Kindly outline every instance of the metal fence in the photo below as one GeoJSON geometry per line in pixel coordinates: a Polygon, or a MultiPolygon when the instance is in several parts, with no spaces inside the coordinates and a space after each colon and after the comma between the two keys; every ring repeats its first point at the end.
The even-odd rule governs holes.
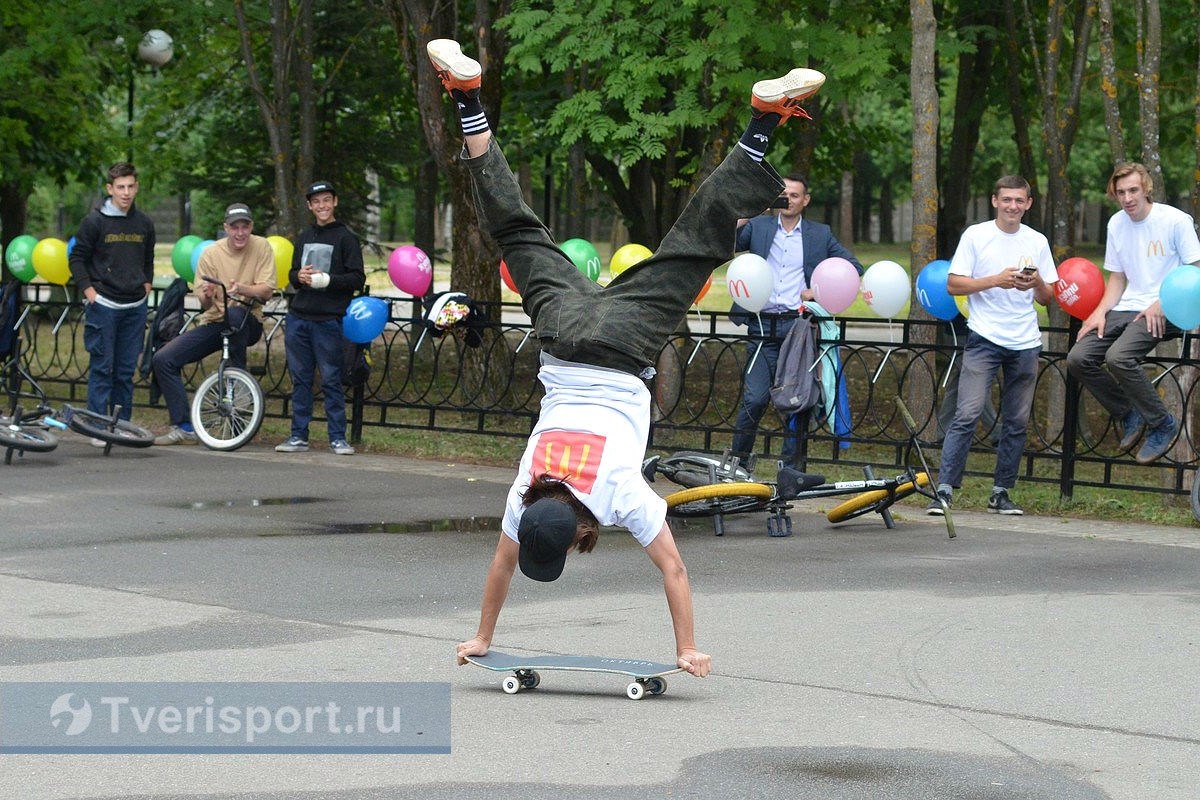
{"type": "MultiPolygon", "coordinates": [[[[365,384],[352,392],[352,425],[356,437],[364,427],[423,430],[524,437],[533,426],[542,392],[536,379],[539,347],[519,306],[502,306],[476,349],[451,334],[432,336],[423,325],[417,300],[393,299],[388,327],[370,346],[371,372],[365,384]]],[[[809,419],[800,449],[803,468],[828,471],[839,466],[902,466],[908,436],[893,400],[902,397],[916,418],[919,439],[934,450],[940,439],[939,412],[953,388],[962,346],[947,323],[839,318],[836,347],[845,402],[844,426],[809,419]]],[[[1089,393],[1080,391],[1067,373],[1065,355],[1074,331],[1050,328],[1046,333],[1021,475],[1024,480],[1058,484],[1064,498],[1081,485],[1186,494],[1197,465],[1196,423],[1191,412],[1196,385],[1191,336],[1163,343],[1146,366],[1171,411],[1181,420],[1181,433],[1169,454],[1152,466],[1137,466],[1130,453],[1119,453],[1114,425],[1089,393]]],[[[719,452],[730,444],[741,394],[741,376],[756,344],[722,314],[694,312],[660,354],[652,390],[654,400],[651,450],[695,449],[719,452]]],[[[29,286],[21,326],[26,367],[53,400],[81,402],[86,394],[87,355],[82,345],[82,313],[61,287],[29,286]]],[[[267,305],[264,339],[249,350],[249,365],[263,387],[269,416],[288,418],[290,386],[283,343],[286,300],[278,298],[267,305]]],[[[759,430],[759,458],[776,458],[788,431],[775,413],[768,411],[759,430]]],[[[995,463],[989,440],[999,429],[978,427],[967,474],[987,477],[995,463]]],[[[215,366],[216,355],[184,372],[191,387],[215,366]]],[[[149,379],[139,373],[136,402],[149,402],[149,379]]]]}

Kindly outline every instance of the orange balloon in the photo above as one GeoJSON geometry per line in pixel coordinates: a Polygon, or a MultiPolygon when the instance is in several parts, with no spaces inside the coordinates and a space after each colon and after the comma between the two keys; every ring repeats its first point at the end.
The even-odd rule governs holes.
{"type": "Polygon", "coordinates": [[[704,285],[695,299],[694,304],[699,304],[708,292],[711,287],[713,279],[710,273],[704,285]]]}

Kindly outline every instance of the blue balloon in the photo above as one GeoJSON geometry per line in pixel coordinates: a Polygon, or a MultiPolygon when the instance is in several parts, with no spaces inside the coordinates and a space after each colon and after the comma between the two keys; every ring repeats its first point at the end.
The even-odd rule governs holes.
{"type": "Polygon", "coordinates": [[[947,321],[952,320],[959,315],[959,310],[952,295],[948,293],[947,286],[950,264],[948,260],[940,259],[929,263],[919,272],[916,283],[916,294],[921,305],[931,315],[939,319],[947,321]]]}
{"type": "Polygon", "coordinates": [[[71,236],[67,243],[67,250],[68,258],[72,252],[76,242],[76,236],[71,236]]]}
{"type": "Polygon", "coordinates": [[[360,344],[368,344],[382,333],[388,321],[389,313],[389,304],[381,298],[366,296],[362,296],[351,301],[342,322],[344,336],[351,341],[360,344]]]}
{"type": "Polygon", "coordinates": [[[216,243],[215,240],[208,239],[200,242],[193,247],[191,254],[191,264],[193,277],[195,276],[198,263],[201,255],[206,248],[216,243]]]}
{"type": "Polygon", "coordinates": [[[1200,325],[1200,267],[1188,264],[1176,267],[1167,274],[1160,287],[1160,300],[1163,313],[1170,322],[1182,330],[1188,331],[1200,325]]]}

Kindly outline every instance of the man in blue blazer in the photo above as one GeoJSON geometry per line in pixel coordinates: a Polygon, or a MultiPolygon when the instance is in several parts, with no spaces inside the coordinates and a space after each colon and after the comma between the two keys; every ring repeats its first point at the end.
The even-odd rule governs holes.
{"type": "MultiPolygon", "coordinates": [[[[829,226],[803,219],[803,213],[811,199],[806,178],[793,174],[784,178],[785,187],[779,201],[787,201],[777,215],[767,214],[746,221],[738,230],[735,251],[748,251],[763,257],[772,269],[775,286],[759,317],[734,303],[729,316],[734,323],[748,326],[750,335],[756,339],[748,344],[748,364],[761,340],[762,348],[745,376],[742,402],[735,423],[736,429],[731,448],[732,453],[745,461],[753,451],[758,423],[770,402],[770,391],[782,342],[797,318],[802,301],[814,299],[810,281],[816,266],[829,257],[840,257],[850,261],[861,275],[864,268],[854,255],[837,240],[829,226]]],[[[781,457],[784,463],[793,463],[797,446],[795,436],[787,436],[783,443],[781,457]]]]}

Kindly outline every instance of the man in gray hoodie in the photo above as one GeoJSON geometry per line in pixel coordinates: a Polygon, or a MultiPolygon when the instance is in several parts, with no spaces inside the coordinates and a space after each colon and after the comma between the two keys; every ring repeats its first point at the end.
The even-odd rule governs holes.
{"type": "Polygon", "coordinates": [[[84,344],[90,356],[87,408],[96,413],[109,415],[118,406],[121,419],[130,419],[133,402],[133,379],[142,346],[147,316],[147,298],[152,288],[155,230],[152,220],[133,205],[138,189],[137,171],[131,163],[119,162],[108,169],[106,188],[107,196],[101,205],[86,216],[79,226],[69,260],[75,286],[82,292],[85,304],[84,344]]]}

